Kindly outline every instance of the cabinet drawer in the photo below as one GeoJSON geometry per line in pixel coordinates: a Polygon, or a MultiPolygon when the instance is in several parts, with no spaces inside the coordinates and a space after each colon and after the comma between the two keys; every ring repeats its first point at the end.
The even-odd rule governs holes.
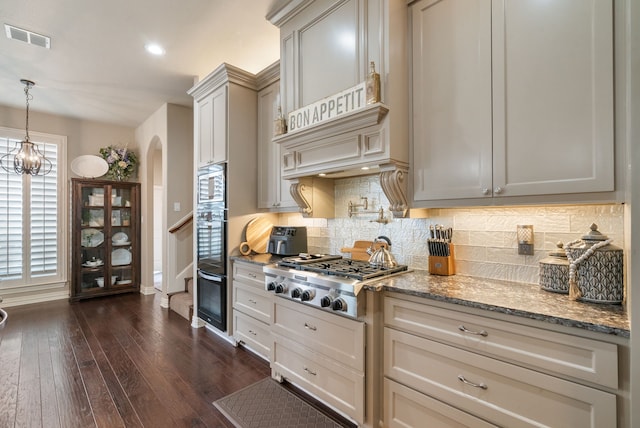
{"type": "Polygon", "coordinates": [[[248,286],[243,283],[234,281],[233,286],[233,307],[267,324],[271,324],[273,308],[273,296],[263,290],[259,290],[252,286],[248,286]]]}
{"type": "Polygon", "coordinates": [[[272,367],[276,373],[284,377],[315,395],[327,404],[347,416],[360,423],[364,422],[364,374],[350,369],[296,344],[293,340],[275,336],[272,355],[272,367]]]}
{"type": "Polygon", "coordinates": [[[389,428],[424,427],[460,428],[464,427],[485,428],[496,427],[496,426],[421,393],[385,378],[384,383],[384,426],[389,428]]]}
{"type": "Polygon", "coordinates": [[[245,284],[254,286],[261,289],[265,289],[265,277],[261,266],[249,263],[234,261],[233,266],[233,280],[240,280],[245,284]]]}
{"type": "Polygon", "coordinates": [[[245,344],[255,352],[268,360],[270,356],[273,340],[268,326],[253,318],[242,313],[234,309],[233,314],[234,336],[235,340],[245,344]]]}
{"type": "Polygon", "coordinates": [[[615,395],[501,361],[389,328],[384,328],[384,374],[390,378],[444,402],[501,426],[518,427],[541,426],[593,427],[616,426],[616,399],[615,395]]]}
{"type": "Polygon", "coordinates": [[[272,330],[275,334],[294,339],[299,343],[351,367],[360,371],[364,371],[364,323],[342,317],[334,314],[328,313],[277,297],[274,309],[274,321],[272,330]]]}
{"type": "Polygon", "coordinates": [[[439,341],[443,341],[472,350],[493,355],[501,359],[590,382],[615,389],[618,385],[618,358],[616,345],[522,325],[515,324],[424,304],[388,297],[384,300],[384,317],[386,325],[439,341]]]}

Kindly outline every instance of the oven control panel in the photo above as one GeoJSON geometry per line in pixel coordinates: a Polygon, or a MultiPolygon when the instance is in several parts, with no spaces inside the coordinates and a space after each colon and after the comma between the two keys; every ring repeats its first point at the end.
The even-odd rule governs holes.
{"type": "Polygon", "coordinates": [[[360,298],[344,284],[334,285],[323,283],[314,276],[302,275],[297,271],[291,271],[275,267],[269,269],[265,268],[265,289],[277,296],[322,310],[334,313],[355,319],[363,315],[364,298],[360,298]]]}

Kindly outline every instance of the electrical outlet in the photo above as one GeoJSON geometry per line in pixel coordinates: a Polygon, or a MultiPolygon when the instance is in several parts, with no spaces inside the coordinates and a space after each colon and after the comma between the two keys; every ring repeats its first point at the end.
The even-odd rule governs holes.
{"type": "Polygon", "coordinates": [[[534,245],[533,225],[518,225],[517,228],[518,250],[518,255],[534,255],[534,245]]]}
{"type": "Polygon", "coordinates": [[[180,212],[181,210],[181,206],[180,202],[174,202],[174,212],[180,212]]]}

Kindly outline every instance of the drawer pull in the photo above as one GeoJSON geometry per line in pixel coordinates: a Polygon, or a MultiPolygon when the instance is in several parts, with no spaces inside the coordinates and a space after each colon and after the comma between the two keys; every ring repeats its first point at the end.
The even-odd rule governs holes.
{"type": "Polygon", "coordinates": [[[256,303],[257,305],[257,301],[256,301],[252,299],[248,299],[249,302],[255,305],[256,303]]]}
{"type": "Polygon", "coordinates": [[[465,333],[476,335],[480,335],[481,336],[486,337],[488,336],[488,332],[484,330],[478,331],[469,330],[463,325],[461,325],[457,328],[461,331],[465,333]]]}
{"type": "Polygon", "coordinates": [[[458,375],[458,379],[465,384],[473,387],[478,388],[485,390],[489,387],[487,385],[483,383],[479,383],[479,384],[468,381],[463,375],[458,375]]]}
{"type": "Polygon", "coordinates": [[[255,336],[257,336],[257,333],[251,330],[248,330],[249,333],[255,336]]]}
{"type": "Polygon", "coordinates": [[[248,277],[249,276],[255,279],[257,278],[256,274],[250,273],[248,273],[248,277]]]}
{"type": "Polygon", "coordinates": [[[309,324],[305,322],[304,327],[309,330],[314,331],[318,330],[317,329],[317,327],[309,324]]]}
{"type": "Polygon", "coordinates": [[[305,367],[304,366],[304,371],[311,375],[316,376],[317,374],[317,373],[310,370],[309,368],[305,367]]]}

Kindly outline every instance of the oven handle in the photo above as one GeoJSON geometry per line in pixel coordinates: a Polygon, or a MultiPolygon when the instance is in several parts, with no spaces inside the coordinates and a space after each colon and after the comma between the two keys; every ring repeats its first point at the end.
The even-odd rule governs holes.
{"type": "Polygon", "coordinates": [[[219,276],[215,276],[209,275],[201,271],[199,271],[198,274],[201,278],[217,282],[222,282],[223,278],[219,276]]]}

